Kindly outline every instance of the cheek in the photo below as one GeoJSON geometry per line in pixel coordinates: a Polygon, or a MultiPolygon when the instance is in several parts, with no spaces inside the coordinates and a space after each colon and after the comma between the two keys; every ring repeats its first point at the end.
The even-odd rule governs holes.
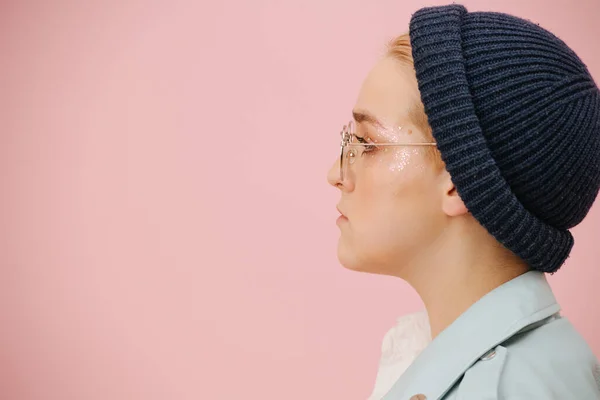
{"type": "Polygon", "coordinates": [[[362,207],[361,218],[361,230],[365,238],[365,244],[384,252],[388,249],[400,249],[402,244],[409,246],[416,245],[427,238],[434,226],[436,219],[436,205],[435,186],[433,167],[422,149],[412,148],[404,148],[386,152],[385,157],[374,159],[372,165],[366,165],[362,182],[357,181],[356,194],[362,207]]]}
{"type": "Polygon", "coordinates": [[[399,180],[400,182],[411,179],[417,175],[425,169],[425,164],[423,155],[420,153],[419,149],[413,148],[405,148],[401,149],[385,149],[384,154],[387,166],[387,170],[390,174],[390,178],[394,180],[399,180]]]}
{"type": "Polygon", "coordinates": [[[361,161],[367,185],[371,181],[374,185],[397,186],[399,189],[425,174],[431,167],[430,163],[423,148],[415,147],[397,147],[380,149],[376,153],[365,155],[365,159],[361,161]]]}
{"type": "Polygon", "coordinates": [[[426,228],[429,222],[434,219],[439,209],[437,205],[439,198],[436,193],[436,177],[434,166],[422,148],[414,148],[396,152],[394,159],[394,164],[389,167],[390,174],[389,185],[390,189],[388,200],[392,209],[389,214],[395,216],[396,222],[403,223],[403,232],[409,232],[416,235],[420,229],[426,228]]]}
{"type": "Polygon", "coordinates": [[[406,147],[384,149],[379,153],[364,161],[365,183],[365,195],[376,200],[391,201],[422,193],[422,187],[427,187],[426,182],[431,179],[431,165],[422,148],[413,148],[406,147]]]}

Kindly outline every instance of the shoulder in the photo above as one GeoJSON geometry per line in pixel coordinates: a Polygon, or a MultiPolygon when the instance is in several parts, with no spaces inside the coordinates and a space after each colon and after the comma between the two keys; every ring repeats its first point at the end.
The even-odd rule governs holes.
{"type": "Polygon", "coordinates": [[[559,317],[551,322],[537,328],[515,336],[505,343],[509,355],[499,383],[500,392],[508,399],[518,396],[520,392],[527,392],[550,399],[557,398],[571,398],[600,399],[600,386],[598,380],[598,361],[585,341],[572,325],[566,318],[559,317]]]}
{"type": "Polygon", "coordinates": [[[530,399],[600,399],[600,369],[598,361],[585,341],[566,318],[557,317],[546,323],[513,336],[482,358],[468,369],[457,389],[458,398],[470,399],[470,393],[481,393],[488,389],[495,392],[497,397],[489,397],[507,400],[530,399]]]}

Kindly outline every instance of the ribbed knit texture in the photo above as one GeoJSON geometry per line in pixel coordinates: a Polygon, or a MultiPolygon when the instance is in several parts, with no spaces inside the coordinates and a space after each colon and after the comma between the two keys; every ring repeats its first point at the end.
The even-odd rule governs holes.
{"type": "Polygon", "coordinates": [[[553,273],[561,267],[569,255],[573,245],[573,238],[569,231],[586,216],[600,190],[600,93],[585,65],[569,47],[554,35],[535,24],[507,14],[480,12],[469,13],[461,4],[423,9],[416,12],[411,19],[410,32],[415,68],[421,96],[429,122],[446,166],[461,197],[471,213],[498,241],[526,261],[533,269],[553,273]]]}

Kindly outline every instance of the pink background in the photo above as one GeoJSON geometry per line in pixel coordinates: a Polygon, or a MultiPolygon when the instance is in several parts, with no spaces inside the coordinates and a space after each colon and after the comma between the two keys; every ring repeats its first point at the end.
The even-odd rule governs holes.
{"type": "MultiPolygon", "coordinates": [[[[348,272],[337,264],[336,190],[326,185],[325,173],[337,155],[339,126],[347,120],[362,79],[392,36],[405,32],[411,13],[420,7],[444,2],[371,0],[333,1],[119,1],[92,2],[2,1],[0,8],[0,263],[0,398],[15,399],[366,399],[373,387],[382,336],[399,315],[420,309],[418,297],[400,280],[348,272]]],[[[600,207],[597,203],[588,219],[574,231],[576,246],[568,265],[550,280],[566,313],[600,356],[600,245],[600,207]]],[[[470,9],[512,12],[542,24],[570,43],[600,80],[600,54],[598,50],[600,1],[489,1],[464,1],[470,9]]]]}

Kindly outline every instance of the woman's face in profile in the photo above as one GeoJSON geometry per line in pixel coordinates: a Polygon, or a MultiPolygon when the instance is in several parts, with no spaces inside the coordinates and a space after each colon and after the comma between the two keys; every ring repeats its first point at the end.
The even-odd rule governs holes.
{"type": "Polygon", "coordinates": [[[374,145],[359,150],[352,164],[346,164],[343,182],[340,178],[339,159],[328,173],[328,182],[340,189],[341,196],[338,207],[343,216],[338,221],[341,234],[338,246],[338,259],[347,268],[369,272],[395,275],[438,235],[446,218],[441,209],[440,187],[442,174],[430,155],[428,146],[383,146],[377,147],[377,143],[421,143],[433,141],[411,121],[411,110],[421,103],[413,68],[387,56],[376,64],[363,83],[354,108],[355,132],[359,142],[366,141],[374,145]]]}

